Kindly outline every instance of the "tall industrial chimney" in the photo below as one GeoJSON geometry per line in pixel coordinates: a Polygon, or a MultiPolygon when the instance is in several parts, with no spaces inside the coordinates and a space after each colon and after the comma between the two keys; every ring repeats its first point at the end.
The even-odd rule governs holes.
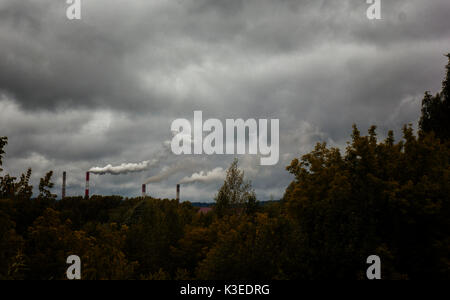
{"type": "Polygon", "coordinates": [[[146,197],[146,185],[144,184],[142,184],[142,197],[146,197]]]}
{"type": "Polygon", "coordinates": [[[87,199],[89,199],[89,184],[90,176],[90,172],[86,172],[86,182],[85,197],[87,199]]]}
{"type": "Polygon", "coordinates": [[[177,184],[177,189],[176,200],[179,201],[180,199],[180,184],[177,184]]]}
{"type": "Polygon", "coordinates": [[[66,173],[64,170],[63,175],[62,191],[62,198],[63,200],[66,196],[66,173]]]}

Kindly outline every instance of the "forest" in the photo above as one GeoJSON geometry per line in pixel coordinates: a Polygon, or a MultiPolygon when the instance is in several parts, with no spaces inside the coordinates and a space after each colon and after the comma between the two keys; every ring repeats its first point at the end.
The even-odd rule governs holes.
{"type": "Polygon", "coordinates": [[[142,197],[132,199],[116,196],[68,197],[58,201],[51,191],[54,185],[51,171],[40,180],[38,196],[33,196],[31,183],[32,169],[28,170],[18,178],[3,173],[2,164],[7,148],[8,138],[0,136],[0,280],[66,280],[67,257],[76,254],[82,260],[82,280],[253,280],[366,279],[366,257],[376,254],[382,259],[382,279],[450,279],[450,55],[441,91],[436,94],[425,92],[418,131],[410,124],[404,126],[402,138],[396,139],[390,130],[383,141],[378,138],[375,125],[362,135],[355,124],[345,151],[320,143],[309,153],[292,161],[287,170],[294,178],[281,201],[262,206],[258,202],[251,184],[235,160],[228,169],[226,179],[216,196],[214,210],[202,215],[190,202],[142,197]]]}

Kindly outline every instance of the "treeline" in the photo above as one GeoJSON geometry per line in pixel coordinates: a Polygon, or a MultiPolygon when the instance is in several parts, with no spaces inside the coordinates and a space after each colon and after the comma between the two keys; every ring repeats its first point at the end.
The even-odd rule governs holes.
{"type": "MultiPolygon", "coordinates": [[[[38,197],[32,199],[31,169],[17,179],[4,174],[0,179],[0,279],[66,279],[67,256],[78,255],[82,260],[82,279],[229,279],[364,279],[367,267],[366,260],[369,255],[378,255],[382,262],[382,278],[387,279],[450,279],[450,125],[450,62],[442,91],[434,96],[427,92],[423,101],[419,131],[415,134],[411,126],[404,126],[402,139],[396,142],[391,131],[383,141],[378,140],[375,126],[363,136],[355,125],[345,152],[319,143],[312,152],[292,161],[287,169],[295,178],[287,189],[282,201],[260,206],[250,183],[235,160],[229,168],[226,180],[216,196],[214,211],[202,215],[191,203],[147,198],[125,199],[121,197],[66,198],[58,202],[52,192],[51,172],[40,181],[38,197]]],[[[7,142],[7,138],[0,138],[0,167],[7,142]]]]}

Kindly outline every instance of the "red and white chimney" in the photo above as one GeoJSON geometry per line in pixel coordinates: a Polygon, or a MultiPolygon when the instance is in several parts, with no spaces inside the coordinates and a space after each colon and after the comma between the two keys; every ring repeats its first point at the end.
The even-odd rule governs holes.
{"type": "Polygon", "coordinates": [[[142,197],[146,197],[147,196],[146,193],[146,185],[144,184],[142,184],[142,197]]]}
{"type": "Polygon", "coordinates": [[[179,201],[180,199],[180,184],[177,184],[177,188],[176,192],[177,190],[176,196],[176,200],[179,201]]]}
{"type": "Polygon", "coordinates": [[[63,200],[66,196],[66,180],[67,176],[65,170],[63,173],[62,193],[61,197],[63,200]]]}
{"type": "Polygon", "coordinates": [[[89,199],[89,192],[90,184],[89,186],[90,176],[90,172],[86,172],[86,181],[85,196],[86,199],[89,199]]]}

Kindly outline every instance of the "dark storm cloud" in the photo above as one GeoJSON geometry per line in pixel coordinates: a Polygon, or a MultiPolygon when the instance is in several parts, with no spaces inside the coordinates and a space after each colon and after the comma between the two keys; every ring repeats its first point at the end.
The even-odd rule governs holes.
{"type": "MultiPolygon", "coordinates": [[[[366,17],[367,5],[364,0],[222,0],[82,1],[82,21],[68,21],[65,17],[65,1],[40,0],[36,1],[1,0],[0,5],[0,135],[10,136],[5,169],[17,175],[30,165],[39,176],[51,168],[60,173],[64,170],[71,172],[73,194],[82,187],[82,173],[91,167],[148,160],[170,136],[170,123],[175,118],[192,118],[194,110],[203,110],[205,118],[280,118],[281,159],[278,166],[271,168],[259,166],[257,157],[240,157],[261,198],[280,197],[291,178],[283,168],[291,159],[310,150],[316,141],[326,141],[332,145],[343,146],[354,122],[364,129],[373,124],[379,125],[381,138],[388,129],[399,129],[403,124],[416,122],[420,109],[420,101],[424,91],[438,92],[444,73],[445,53],[450,51],[449,5],[447,0],[382,0],[382,21],[369,21],[366,17]]],[[[170,157],[161,166],[144,173],[125,176],[95,176],[91,187],[99,193],[137,195],[140,183],[183,158],[170,157]]],[[[226,167],[233,160],[231,156],[206,157],[201,169],[187,170],[151,187],[156,196],[171,196],[176,181],[197,171],[226,167]]],[[[218,184],[188,186],[182,191],[194,200],[211,200],[218,184]]]]}
{"type": "MultiPolygon", "coordinates": [[[[130,1],[125,5],[111,1],[98,1],[94,4],[84,3],[85,20],[78,23],[64,20],[64,5],[51,5],[52,1],[29,1],[21,2],[10,0],[3,4],[0,18],[2,45],[0,52],[0,88],[11,95],[27,109],[54,108],[60,105],[110,107],[122,110],[140,111],[144,108],[162,110],[173,101],[173,95],[158,84],[166,79],[167,89],[174,89],[177,74],[193,67],[205,68],[210,63],[226,64],[227,60],[239,58],[247,60],[250,68],[275,56],[292,53],[308,52],[327,43],[357,43],[382,46],[387,44],[423,41],[448,37],[449,28],[446,19],[449,9],[444,1],[435,1],[435,5],[428,5],[420,1],[389,1],[383,4],[384,20],[378,23],[369,22],[365,17],[366,4],[361,1],[208,1],[151,1],[147,6],[138,1],[130,1]]],[[[193,94],[189,99],[181,100],[195,103],[193,94]]],[[[326,66],[316,65],[319,71],[326,66]]],[[[337,46],[331,45],[330,50],[337,46]]]]}
{"type": "Polygon", "coordinates": [[[15,1],[6,1],[1,9],[0,14],[7,17],[0,19],[0,36],[1,40],[0,57],[0,89],[15,99],[26,109],[54,109],[61,106],[78,107],[113,107],[119,109],[127,109],[139,111],[143,107],[158,107],[156,97],[147,91],[144,95],[137,83],[136,76],[127,65],[127,52],[132,50],[114,34],[114,28],[108,28],[105,33],[100,24],[70,23],[65,18],[65,5],[51,5],[52,1],[43,1],[41,6],[35,1],[26,1],[20,4],[15,1]]]}

